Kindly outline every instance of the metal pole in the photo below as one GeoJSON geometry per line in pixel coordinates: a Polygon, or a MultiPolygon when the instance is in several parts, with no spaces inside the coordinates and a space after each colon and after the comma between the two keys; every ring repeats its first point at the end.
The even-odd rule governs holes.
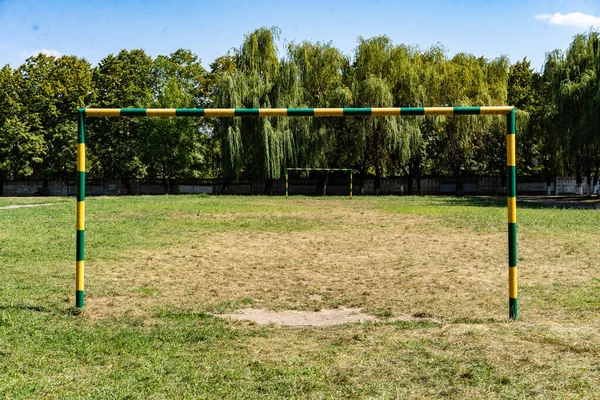
{"type": "Polygon", "coordinates": [[[84,308],[84,248],[85,226],[85,181],[86,177],[85,166],[85,109],[78,109],[78,134],[77,157],[77,208],[76,231],[76,308],[84,308]]]}
{"type": "Polygon", "coordinates": [[[518,320],[518,314],[517,277],[517,237],[516,208],[516,125],[515,110],[513,108],[507,116],[507,196],[508,218],[508,269],[509,291],[509,318],[513,320],[518,320]]]}
{"type": "Polygon", "coordinates": [[[285,188],[286,198],[288,198],[289,192],[289,186],[288,175],[289,171],[287,170],[286,169],[285,178],[285,188]]]}

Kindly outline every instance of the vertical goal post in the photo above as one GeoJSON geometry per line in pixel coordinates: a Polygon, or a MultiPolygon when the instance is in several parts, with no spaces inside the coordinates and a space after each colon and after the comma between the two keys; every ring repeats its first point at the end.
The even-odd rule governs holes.
{"type": "Polygon", "coordinates": [[[285,179],[285,197],[288,198],[289,196],[289,171],[316,171],[331,172],[340,171],[349,172],[349,196],[351,200],[353,196],[353,169],[347,168],[327,168],[307,167],[302,168],[286,168],[285,179]]]}
{"type": "Polygon", "coordinates": [[[388,116],[449,116],[472,115],[506,115],[507,189],[508,231],[508,275],[509,319],[518,320],[517,273],[516,184],[516,114],[513,106],[484,106],[482,107],[429,107],[349,108],[286,108],[264,109],[255,108],[217,109],[163,109],[141,108],[120,108],[112,109],[82,108],[78,109],[77,175],[76,260],[76,308],[83,308],[85,303],[84,296],[85,188],[86,178],[85,155],[86,145],[85,137],[86,117],[214,117],[218,118],[229,117],[338,117],[361,116],[383,117],[388,116]]]}

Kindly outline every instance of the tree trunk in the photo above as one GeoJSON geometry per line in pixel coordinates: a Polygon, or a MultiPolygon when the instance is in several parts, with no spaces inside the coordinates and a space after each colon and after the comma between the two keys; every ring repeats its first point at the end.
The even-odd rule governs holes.
{"type": "Polygon", "coordinates": [[[264,194],[267,195],[271,196],[272,194],[273,182],[275,181],[271,178],[267,178],[265,181],[264,194]]]}
{"type": "Polygon", "coordinates": [[[222,189],[221,187],[221,192],[218,194],[224,194],[230,182],[230,180],[229,178],[225,178],[223,182],[222,189]]]}
{"type": "Polygon", "coordinates": [[[462,170],[460,166],[459,166],[455,169],[456,187],[456,195],[459,196],[464,196],[463,182],[462,175],[462,170]]]}
{"type": "Polygon", "coordinates": [[[577,171],[576,174],[576,186],[577,184],[576,193],[578,195],[583,195],[582,185],[583,181],[583,179],[582,175],[580,171],[577,171]]]}
{"type": "Polygon", "coordinates": [[[127,194],[130,195],[132,195],[132,190],[130,180],[129,178],[122,178],[121,181],[124,186],[125,186],[127,194]]]}
{"type": "Polygon", "coordinates": [[[3,171],[1,172],[0,173],[0,196],[1,198],[4,194],[4,188],[5,172],[3,171]]]}
{"type": "Polygon", "coordinates": [[[588,170],[586,175],[586,181],[587,185],[586,194],[591,197],[592,193],[592,185],[591,170],[588,170]]]}
{"type": "Polygon", "coordinates": [[[414,172],[413,163],[411,162],[409,162],[409,166],[407,180],[408,178],[407,185],[407,194],[410,195],[408,196],[413,195],[413,182],[414,172]]]}
{"type": "Polygon", "coordinates": [[[421,183],[422,177],[421,165],[420,160],[419,160],[416,165],[415,170],[415,174],[417,182],[417,195],[422,195],[422,190],[421,186],[422,182],[421,183]]]}
{"type": "Polygon", "coordinates": [[[380,194],[381,182],[381,176],[382,174],[379,161],[378,159],[376,162],[376,172],[374,188],[375,195],[379,195],[380,194]]]}
{"type": "Polygon", "coordinates": [[[323,175],[319,171],[317,181],[317,185],[314,192],[315,195],[321,195],[325,196],[326,194],[326,190],[329,177],[328,173],[323,175]]]}
{"type": "Polygon", "coordinates": [[[550,174],[546,174],[546,179],[547,191],[547,195],[549,196],[551,195],[551,191],[552,177],[550,174]]]}

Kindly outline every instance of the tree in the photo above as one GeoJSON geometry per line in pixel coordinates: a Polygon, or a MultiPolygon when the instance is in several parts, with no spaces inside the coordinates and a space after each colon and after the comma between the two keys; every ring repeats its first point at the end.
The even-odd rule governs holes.
{"type": "Polygon", "coordinates": [[[76,138],[75,134],[77,115],[76,109],[85,105],[91,92],[91,80],[90,65],[86,60],[73,56],[56,57],[40,54],[27,59],[25,63],[16,70],[16,76],[18,87],[17,92],[22,106],[19,110],[20,129],[25,126],[29,129],[31,137],[36,137],[36,146],[40,144],[37,138],[42,137],[44,150],[39,163],[44,175],[44,188],[51,177],[65,179],[72,176],[75,170],[76,138]]]}
{"type": "MultiPolygon", "coordinates": [[[[349,59],[329,43],[315,43],[303,42],[299,44],[292,43],[288,47],[288,57],[282,63],[282,68],[277,85],[277,107],[301,107],[330,108],[347,107],[352,104],[352,95],[349,88],[344,84],[342,71],[347,70],[349,66],[349,59]]],[[[347,119],[304,117],[277,121],[279,129],[291,131],[293,139],[292,157],[294,165],[302,166],[335,167],[352,164],[356,161],[353,143],[347,141],[347,134],[351,121],[347,119]]],[[[325,193],[329,174],[320,174],[316,192],[325,193]]]]}
{"type": "MultiPolygon", "coordinates": [[[[207,132],[205,119],[179,118],[150,118],[142,120],[141,129],[145,134],[145,145],[140,148],[141,160],[147,168],[148,175],[162,178],[168,193],[172,192],[171,180],[175,178],[190,177],[197,177],[200,172],[204,176],[208,176],[211,168],[206,168],[206,155],[211,143],[206,137],[205,132],[207,132]]],[[[207,101],[206,72],[197,56],[187,50],[180,49],[168,56],[159,56],[154,60],[152,69],[154,88],[152,106],[158,108],[181,108],[204,107],[207,101]]]]}
{"type": "MultiPolygon", "coordinates": [[[[142,128],[142,120],[135,118],[94,118],[88,123],[89,129],[89,146],[94,159],[92,159],[92,172],[107,179],[120,179],[126,187],[131,194],[131,179],[146,177],[147,167],[141,159],[142,152],[141,148],[145,147],[146,135],[142,128]]],[[[111,108],[144,108],[152,104],[155,85],[155,77],[152,73],[153,61],[143,50],[123,50],[117,55],[110,55],[103,59],[93,71],[93,82],[94,90],[92,102],[92,107],[111,108]]]]}
{"type": "MultiPolygon", "coordinates": [[[[393,46],[391,40],[384,35],[369,39],[359,38],[359,44],[356,51],[354,66],[354,88],[357,107],[393,107],[394,99],[391,90],[390,78],[391,74],[391,55],[393,46]]],[[[397,117],[370,117],[362,119],[358,130],[361,143],[365,143],[363,161],[363,171],[367,172],[367,165],[375,170],[375,194],[379,193],[381,185],[381,179],[388,170],[393,172],[398,163],[403,164],[408,156],[408,141],[403,139],[400,128],[400,124],[397,117]]]]}
{"type": "MultiPolygon", "coordinates": [[[[20,121],[15,117],[8,117],[0,126],[0,178],[7,177],[16,178],[30,176],[33,172],[35,166],[41,164],[45,155],[45,144],[43,136],[36,130],[31,130],[27,124],[20,121]]],[[[2,179],[0,179],[0,190],[2,187],[2,179]]]]}
{"type": "MultiPolygon", "coordinates": [[[[223,160],[223,170],[227,179],[239,178],[242,173],[252,181],[266,181],[265,191],[269,192],[274,179],[279,179],[291,156],[292,136],[288,129],[278,129],[277,120],[272,118],[226,118],[215,121],[215,132],[220,141],[223,160]]],[[[281,32],[276,28],[261,28],[247,35],[241,47],[236,52],[235,59],[237,63],[235,70],[223,72],[215,87],[215,106],[227,108],[268,108],[277,103],[278,94],[276,85],[280,70],[280,63],[275,42],[281,32]]]]}

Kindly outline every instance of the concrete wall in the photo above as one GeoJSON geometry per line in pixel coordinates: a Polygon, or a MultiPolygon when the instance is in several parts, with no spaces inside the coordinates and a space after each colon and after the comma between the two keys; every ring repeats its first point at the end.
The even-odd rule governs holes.
{"type": "MultiPolygon", "coordinates": [[[[244,182],[224,184],[222,180],[176,181],[172,188],[172,192],[178,194],[225,194],[240,195],[265,193],[265,184],[244,182]]],[[[550,194],[567,195],[587,194],[589,189],[596,194],[600,189],[600,183],[593,188],[588,188],[586,183],[577,186],[575,177],[560,177],[548,187],[545,181],[524,177],[517,185],[517,194],[546,195],[550,194]]],[[[3,196],[32,196],[37,195],[72,196],[76,195],[76,186],[72,183],[50,181],[44,191],[43,181],[3,181],[3,196]]],[[[500,177],[481,177],[477,178],[465,178],[463,186],[465,194],[494,195],[505,195],[506,189],[500,177]]],[[[423,178],[421,182],[420,193],[417,189],[417,181],[413,180],[413,194],[445,194],[450,195],[456,193],[456,182],[447,178],[423,178]]],[[[107,196],[128,194],[128,188],[119,181],[109,181],[105,182],[87,182],[86,187],[86,195],[107,196]]],[[[380,194],[404,195],[408,194],[408,183],[406,178],[390,178],[381,180],[380,194]]],[[[166,194],[165,184],[155,182],[132,181],[130,186],[131,194],[166,194]]],[[[314,194],[318,181],[314,179],[290,179],[289,191],[290,195],[303,194],[314,194]]],[[[353,189],[355,195],[375,195],[374,179],[362,179],[355,174],[353,189]]],[[[328,181],[326,194],[331,195],[348,195],[349,191],[348,179],[336,178],[328,181]]],[[[285,195],[285,182],[281,180],[273,182],[271,190],[272,195],[285,195]]]]}

